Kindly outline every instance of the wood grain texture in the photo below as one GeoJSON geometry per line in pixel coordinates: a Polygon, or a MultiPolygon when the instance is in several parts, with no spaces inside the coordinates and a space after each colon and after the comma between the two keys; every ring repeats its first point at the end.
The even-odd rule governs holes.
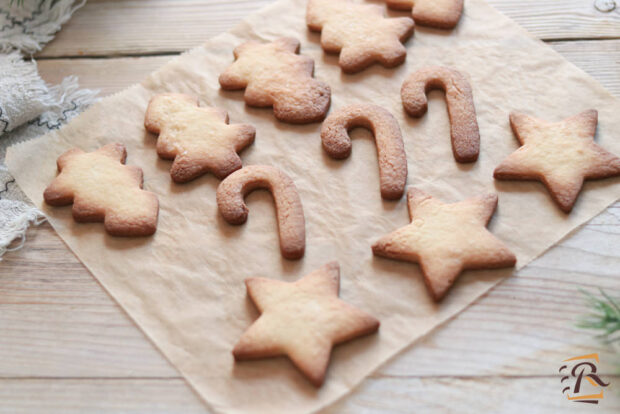
{"type": "Polygon", "coordinates": [[[82,414],[86,412],[101,414],[163,414],[167,413],[204,414],[209,412],[182,379],[156,379],[70,379],[54,380],[44,379],[0,380],[0,414],[82,414]]]}
{"type": "MultiPolygon", "coordinates": [[[[383,414],[404,414],[413,412],[474,414],[485,413],[578,413],[586,412],[583,405],[568,402],[561,394],[559,377],[540,377],[512,378],[491,376],[483,378],[411,378],[406,381],[398,378],[370,377],[356,391],[353,397],[344,399],[326,410],[322,414],[362,414],[379,412],[383,414]]],[[[98,379],[66,380],[29,379],[25,380],[0,380],[0,414],[81,414],[85,412],[95,412],[99,414],[162,414],[166,413],[207,414],[208,410],[180,379],[127,379],[105,380],[98,379]]],[[[592,412],[610,414],[620,411],[620,400],[613,390],[608,390],[599,406],[586,407],[592,412]]],[[[611,380],[618,381],[620,377],[616,376],[611,380]]]]}
{"type": "Polygon", "coordinates": [[[39,73],[45,81],[54,84],[60,83],[64,77],[72,75],[78,76],[80,86],[85,88],[96,89],[100,91],[99,96],[105,96],[118,92],[131,85],[140,82],[149,74],[162,66],[175,56],[151,56],[149,57],[130,57],[99,59],[85,58],[43,60],[38,61],[39,73]]]}
{"type": "MultiPolygon", "coordinates": [[[[593,290],[600,285],[613,295],[620,296],[620,203],[616,204],[511,278],[506,280],[462,313],[410,349],[395,357],[328,413],[491,412],[533,413],[584,410],[562,398],[557,371],[560,362],[568,357],[597,351],[601,356],[600,373],[618,384],[616,357],[610,349],[593,340],[591,334],[575,328],[576,317],[587,310],[578,288],[593,290]]],[[[39,413],[204,413],[208,411],[175,370],[104,291],[46,223],[28,232],[27,248],[6,255],[0,263],[0,414],[39,413]]],[[[100,89],[103,97],[143,79],[146,75],[165,63],[172,56],[118,57],[127,54],[143,55],[179,52],[231,27],[239,20],[272,0],[220,0],[210,1],[164,0],[135,1],[89,0],[42,53],[39,68],[44,79],[55,84],[69,74],[78,74],[81,86],[100,89]],[[57,59],[53,56],[102,56],[106,59],[57,59]]],[[[582,38],[599,39],[620,37],[620,10],[605,15],[593,9],[593,0],[491,0],[492,4],[519,22],[537,36],[547,39],[582,38]]],[[[587,41],[551,42],[552,47],[603,84],[610,91],[620,97],[620,39],[587,41]]],[[[598,412],[619,412],[620,404],[616,386],[598,407],[592,407],[598,412]]]]}
{"type": "MultiPolygon", "coordinates": [[[[220,0],[208,1],[186,0],[152,0],[146,1],[91,0],[73,16],[56,38],[45,47],[37,57],[134,55],[179,52],[201,44],[207,39],[231,28],[247,15],[275,0],[220,0]]],[[[620,38],[620,12],[600,13],[594,6],[594,0],[488,0],[492,5],[522,25],[535,36],[542,39],[620,38]]]]}
{"type": "Polygon", "coordinates": [[[218,0],[210,1],[188,0],[139,0],[129,1],[107,0],[90,0],[82,9],[78,10],[53,41],[46,46],[37,56],[42,57],[73,56],[104,56],[180,52],[199,45],[208,39],[231,28],[246,16],[275,0],[218,0]]]}
{"type": "Polygon", "coordinates": [[[124,313],[112,300],[85,268],[67,248],[48,223],[36,228],[31,228],[28,233],[28,247],[6,255],[0,265],[0,377],[65,377],[96,376],[101,377],[168,376],[179,377],[178,373],[145,338],[124,313]]]}
{"type": "Polygon", "coordinates": [[[616,97],[620,97],[620,40],[583,41],[559,42],[551,42],[550,45],[568,60],[589,74],[597,80],[616,97]]]}
{"type": "Polygon", "coordinates": [[[487,0],[493,6],[517,22],[539,39],[547,40],[560,39],[595,39],[616,38],[620,37],[620,13],[617,9],[608,13],[601,12],[594,7],[595,0],[525,0],[521,1],[507,0],[487,0]]]}
{"type": "Polygon", "coordinates": [[[356,414],[365,413],[404,414],[413,412],[438,414],[522,413],[532,414],[543,413],[586,413],[590,407],[592,412],[617,413],[620,408],[620,400],[613,390],[605,391],[605,397],[599,406],[588,407],[575,403],[569,403],[561,394],[558,377],[523,377],[515,378],[490,376],[482,378],[411,378],[405,382],[398,378],[382,378],[372,377],[365,381],[352,398],[345,399],[324,411],[324,414],[356,414]]]}
{"type": "MultiPolygon", "coordinates": [[[[132,84],[139,82],[145,78],[148,74],[162,66],[174,56],[151,56],[145,57],[130,58],[126,57],[101,59],[85,58],[39,60],[38,65],[40,74],[48,82],[55,84],[59,83],[64,77],[74,74],[78,76],[80,85],[88,88],[99,89],[102,96],[117,92],[132,84]]],[[[620,98],[620,72],[618,68],[620,61],[620,39],[618,40],[602,40],[571,42],[549,42],[552,47],[570,61],[600,82],[606,89],[620,98]]]]}

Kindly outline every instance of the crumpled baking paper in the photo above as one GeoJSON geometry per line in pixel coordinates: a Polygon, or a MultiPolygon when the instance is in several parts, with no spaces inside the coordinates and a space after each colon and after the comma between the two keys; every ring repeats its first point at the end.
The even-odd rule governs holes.
{"type": "Polygon", "coordinates": [[[347,393],[385,361],[463,309],[515,270],[470,271],[463,274],[441,304],[431,302],[417,265],[373,257],[370,246],[379,237],[409,222],[405,198],[391,203],[380,198],[376,150],[370,133],[354,130],[352,156],[344,161],[332,160],[322,151],[318,124],[299,126],[276,122],[271,110],[245,107],[241,92],[220,91],[217,76],[233,61],[232,48],[247,40],[269,41],[283,35],[301,39],[301,52],[316,59],[316,77],[331,84],[333,109],[355,102],[373,102],[393,112],[402,128],[409,165],[408,182],[449,203],[484,192],[498,192],[499,206],[489,228],[517,254],[519,269],[620,197],[620,178],[587,183],[571,215],[564,215],[554,204],[541,183],[493,181],[493,167],[519,146],[507,122],[509,111],[522,111],[549,120],[559,120],[593,107],[600,111],[597,142],[612,152],[620,153],[620,104],[595,81],[481,0],[467,0],[463,18],[453,32],[419,28],[407,44],[407,63],[392,70],[377,66],[355,75],[342,75],[335,56],[325,56],[319,45],[319,34],[309,33],[304,24],[305,0],[282,0],[250,17],[236,28],[175,59],[140,83],[95,105],[58,132],[11,148],[6,161],[22,189],[46,214],[59,235],[215,412],[250,413],[304,413],[321,409],[347,393]],[[217,212],[215,193],[218,182],[211,174],[184,185],[173,184],[169,175],[170,162],[157,158],[154,136],[144,131],[143,118],[149,98],[160,92],[180,92],[198,96],[202,104],[228,109],[232,123],[252,123],[257,129],[256,143],[242,152],[243,165],[266,164],[279,167],[295,180],[304,206],[307,229],[307,252],[302,261],[286,261],[280,257],[273,203],[268,192],[254,192],[246,198],[250,211],[248,223],[238,227],[226,224],[217,212]],[[381,319],[380,332],[335,348],[324,387],[315,390],[285,358],[235,363],[230,351],[242,333],[258,315],[245,293],[244,278],[260,276],[292,281],[334,259],[341,264],[341,298],[381,319]],[[42,202],[42,192],[56,174],[56,158],[67,149],[76,146],[89,151],[113,141],[124,143],[129,151],[127,163],[144,169],[145,188],[158,194],[161,206],[158,230],[154,237],[126,239],[107,236],[101,224],[76,224],[71,218],[71,208],[50,208],[42,202]],[[442,92],[430,93],[429,114],[418,120],[405,116],[400,99],[400,87],[407,74],[425,65],[443,64],[464,72],[472,84],[481,135],[481,153],[476,164],[456,164],[451,151],[448,120],[442,92]]]}

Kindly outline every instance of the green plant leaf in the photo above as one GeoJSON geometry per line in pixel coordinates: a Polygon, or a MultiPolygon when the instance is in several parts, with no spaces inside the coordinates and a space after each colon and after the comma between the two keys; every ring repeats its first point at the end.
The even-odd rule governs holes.
{"type": "Polygon", "coordinates": [[[607,343],[614,343],[620,340],[620,307],[617,299],[613,298],[600,288],[600,296],[596,296],[589,292],[580,289],[586,300],[587,305],[591,308],[590,313],[582,317],[577,323],[577,327],[594,331],[598,331],[596,337],[607,343]]]}

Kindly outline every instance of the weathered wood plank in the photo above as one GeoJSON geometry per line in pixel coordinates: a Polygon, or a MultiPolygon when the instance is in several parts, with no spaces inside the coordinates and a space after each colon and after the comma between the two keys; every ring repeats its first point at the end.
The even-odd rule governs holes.
{"type": "MultiPolygon", "coordinates": [[[[50,57],[87,55],[92,56],[127,55],[179,52],[198,45],[211,37],[229,29],[249,14],[272,2],[274,0],[214,0],[208,1],[186,0],[161,0],[139,1],[91,0],[82,9],[78,10],[72,18],[38,56],[50,57]]],[[[534,36],[544,39],[620,38],[620,14],[617,10],[610,13],[601,13],[594,6],[594,0],[521,0],[489,0],[491,4],[528,29],[534,36]]]]}
{"type": "MultiPolygon", "coordinates": [[[[130,85],[138,82],[145,78],[149,73],[166,63],[173,56],[156,56],[154,57],[95,59],[82,58],[78,59],[62,59],[40,60],[38,64],[41,75],[45,80],[51,83],[58,83],[66,76],[73,74],[79,76],[81,86],[89,88],[100,89],[102,96],[117,92],[130,85]]],[[[551,42],[551,46],[569,60],[596,79],[613,94],[620,97],[620,72],[618,68],[620,60],[620,40],[605,40],[601,41],[563,42],[551,42]]]]}
{"type": "Polygon", "coordinates": [[[595,6],[596,0],[524,0],[520,1],[510,0],[488,0],[488,2],[505,14],[513,19],[537,37],[541,39],[595,39],[616,38],[620,37],[620,14],[617,9],[608,13],[600,12],[595,6]]]}
{"type": "Polygon", "coordinates": [[[14,380],[0,379],[0,414],[81,414],[87,412],[102,414],[168,414],[173,413],[196,414],[205,414],[209,412],[187,385],[183,379],[172,379],[26,379],[14,380]]]}
{"type": "MultiPolygon", "coordinates": [[[[369,413],[400,414],[417,412],[477,414],[481,412],[524,413],[584,412],[584,405],[568,401],[562,395],[558,375],[544,377],[510,378],[487,377],[483,378],[410,378],[405,382],[397,378],[383,378],[371,377],[350,396],[322,412],[326,414],[360,414],[369,413]]],[[[209,412],[180,379],[104,379],[68,380],[30,379],[26,380],[0,380],[0,414],[80,414],[84,412],[138,414],[178,413],[205,414],[209,412]]],[[[620,399],[611,387],[604,392],[604,398],[598,406],[588,407],[599,413],[617,413],[620,409],[620,399]]],[[[612,381],[617,382],[620,377],[612,377],[612,381]]]]}
{"type": "Polygon", "coordinates": [[[38,228],[31,228],[28,232],[28,247],[19,251],[7,254],[0,264],[0,377],[63,376],[75,377],[84,376],[118,377],[125,376],[179,376],[178,372],[172,367],[112,300],[79,261],[66,247],[47,223],[38,228]]]}
{"type": "Polygon", "coordinates": [[[78,10],[53,41],[38,56],[121,55],[151,53],[179,52],[198,45],[210,38],[231,28],[246,16],[275,0],[212,0],[208,1],[186,0],[161,0],[139,1],[91,0],[82,9],[78,10]]]}
{"type": "Polygon", "coordinates": [[[620,97],[620,40],[602,40],[600,41],[581,41],[559,42],[552,42],[551,46],[568,60],[589,74],[597,80],[614,95],[620,97]]]}
{"type": "Polygon", "coordinates": [[[90,59],[86,58],[74,59],[62,59],[42,60],[38,61],[39,72],[45,81],[56,85],[65,77],[71,75],[78,75],[80,86],[82,87],[100,90],[100,96],[104,96],[118,92],[131,85],[140,82],[150,73],[162,66],[175,56],[154,56],[134,58],[130,57],[102,59],[90,59]]]}
{"type": "MultiPolygon", "coordinates": [[[[586,412],[588,408],[605,413],[617,413],[620,409],[620,399],[611,386],[604,394],[604,398],[598,406],[586,407],[581,404],[567,401],[566,396],[561,395],[560,376],[550,377],[502,378],[492,377],[482,378],[410,378],[406,383],[397,378],[371,378],[364,382],[352,395],[326,410],[323,414],[356,414],[365,413],[404,414],[413,412],[438,414],[445,413],[475,414],[486,413],[521,414],[586,412]]],[[[616,382],[620,377],[615,377],[611,380],[616,382]]]]}

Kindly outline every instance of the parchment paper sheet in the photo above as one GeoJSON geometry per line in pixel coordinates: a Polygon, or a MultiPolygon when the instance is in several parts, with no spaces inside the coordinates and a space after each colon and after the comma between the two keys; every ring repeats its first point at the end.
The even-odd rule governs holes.
{"type": "Polygon", "coordinates": [[[356,75],[342,75],[335,56],[323,56],[317,35],[305,30],[305,0],[282,0],[246,20],[240,26],[175,59],[141,83],[95,105],[60,131],[10,149],[6,162],[23,190],[42,209],[65,242],[216,412],[304,413],[322,408],[347,392],[389,358],[461,310],[514,270],[465,272],[441,304],[431,303],[416,265],[372,257],[370,246],[378,237],[409,222],[404,198],[398,202],[381,201],[374,141],[368,133],[355,130],[352,157],[343,161],[330,160],[321,149],[318,124],[297,126],[276,122],[271,110],[245,107],[241,92],[220,92],[217,76],[233,61],[232,48],[249,39],[268,41],[280,36],[292,36],[302,40],[302,53],[316,59],[316,77],[332,85],[332,109],[354,102],[373,102],[393,111],[403,130],[409,166],[409,182],[449,202],[485,192],[499,192],[499,207],[489,228],[517,254],[520,268],[620,197],[620,179],[588,182],[571,215],[561,213],[540,183],[493,182],[492,169],[518,146],[509,128],[508,113],[514,109],[557,121],[591,107],[599,110],[598,142],[610,151],[620,154],[620,103],[607,93],[599,84],[481,0],[468,0],[460,25],[452,32],[418,28],[414,38],[407,42],[407,63],[391,71],[377,66],[356,75]],[[307,251],[304,259],[293,263],[280,258],[272,199],[267,192],[256,192],[247,197],[250,213],[248,223],[235,228],[222,221],[216,209],[215,189],[219,181],[209,175],[183,185],[172,184],[169,174],[170,162],[157,159],[154,136],[144,131],[143,119],[148,100],[153,94],[170,91],[198,95],[202,104],[228,109],[232,123],[246,122],[257,126],[257,141],[242,153],[244,165],[269,164],[281,168],[295,180],[306,213],[307,251]],[[382,324],[378,334],[335,348],[325,386],[316,391],[285,358],[235,364],[230,350],[257,315],[242,284],[245,277],[262,276],[292,281],[332,259],[341,262],[341,298],[377,316],[382,324]],[[75,224],[69,208],[48,208],[42,201],[43,190],[56,174],[55,158],[73,146],[90,151],[115,140],[128,146],[128,163],[144,169],[145,188],[158,194],[161,208],[156,236],[137,240],[107,237],[101,224],[75,224]],[[471,80],[481,133],[481,153],[477,164],[457,165],[451,153],[448,121],[442,93],[431,93],[429,113],[419,121],[403,115],[399,91],[406,74],[430,63],[448,65],[465,72],[471,80]]]}

